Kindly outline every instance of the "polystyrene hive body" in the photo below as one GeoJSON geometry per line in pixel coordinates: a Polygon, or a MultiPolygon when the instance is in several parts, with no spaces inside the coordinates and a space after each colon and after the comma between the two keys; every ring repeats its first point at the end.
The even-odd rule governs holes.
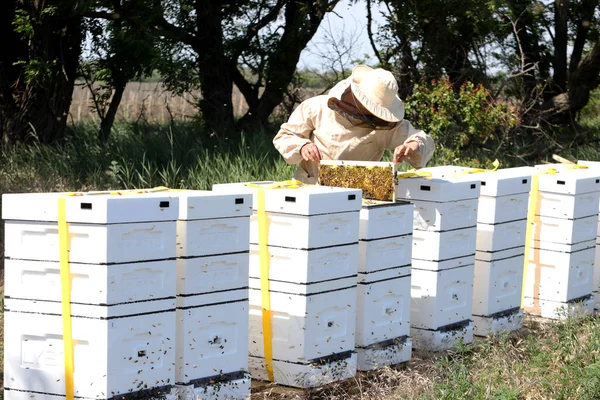
{"type": "Polygon", "coordinates": [[[177,385],[176,389],[179,400],[240,400],[247,399],[251,390],[251,379],[249,373],[240,372],[233,374],[225,374],[217,378],[213,377],[198,381],[191,385],[177,385]]]}
{"type": "Polygon", "coordinates": [[[412,200],[421,200],[435,202],[447,202],[478,198],[480,194],[480,182],[472,177],[450,177],[442,178],[437,176],[434,168],[424,168],[422,172],[432,172],[432,177],[423,176],[406,178],[402,179],[402,173],[398,173],[398,184],[396,193],[397,199],[412,200]]]}
{"type": "Polygon", "coordinates": [[[539,241],[563,244],[574,244],[592,240],[595,240],[597,235],[598,217],[596,215],[573,220],[540,216],[536,217],[533,225],[534,239],[539,241]]]}
{"type": "Polygon", "coordinates": [[[413,269],[412,273],[411,294],[412,299],[411,306],[411,327],[416,328],[434,330],[471,319],[472,313],[473,287],[473,264],[453,269],[438,271],[430,271],[413,269]]]}
{"type": "Polygon", "coordinates": [[[178,258],[176,262],[177,264],[177,295],[196,295],[207,294],[215,292],[240,289],[248,287],[248,282],[249,260],[248,252],[235,253],[213,256],[186,258],[178,258]]]}
{"type": "Polygon", "coordinates": [[[562,320],[572,316],[576,317],[583,315],[588,315],[592,313],[594,309],[594,298],[590,295],[585,297],[572,300],[568,302],[558,302],[528,297],[524,297],[524,308],[528,313],[546,318],[562,320]]]}
{"type": "Polygon", "coordinates": [[[529,192],[496,197],[486,196],[480,196],[478,204],[478,223],[491,224],[498,224],[527,218],[528,208],[529,192]]]}
{"type": "Polygon", "coordinates": [[[525,245],[525,238],[527,226],[527,219],[522,219],[518,220],[496,224],[491,224],[477,223],[477,236],[476,247],[477,251],[492,252],[500,251],[525,245]]]}
{"type": "Polygon", "coordinates": [[[524,260],[524,256],[522,255],[516,257],[490,262],[475,260],[474,279],[473,304],[473,314],[480,316],[489,316],[509,310],[520,307],[524,260]]]}
{"type": "Polygon", "coordinates": [[[507,310],[505,312],[496,314],[492,316],[481,316],[473,315],[474,334],[477,336],[486,336],[508,331],[516,331],[522,328],[523,324],[523,311],[520,307],[515,309],[507,310]]]}
{"type": "Polygon", "coordinates": [[[462,200],[443,202],[435,202],[419,200],[412,200],[414,204],[414,229],[417,230],[431,231],[435,232],[446,231],[475,226],[477,222],[477,212],[478,204],[477,199],[462,200]]]}
{"type": "Polygon", "coordinates": [[[390,202],[385,202],[365,201],[360,211],[359,240],[369,240],[408,235],[412,233],[413,229],[413,212],[414,206],[412,203],[404,201],[390,202]]]}
{"type": "Polygon", "coordinates": [[[357,361],[357,369],[360,371],[366,371],[375,370],[387,366],[400,364],[409,361],[412,356],[412,339],[408,336],[398,337],[387,341],[375,343],[369,346],[356,349],[357,361]]]}
{"type": "Polygon", "coordinates": [[[424,349],[432,351],[447,351],[459,344],[459,342],[466,344],[473,342],[473,323],[471,320],[467,320],[455,325],[436,330],[422,329],[411,327],[411,336],[413,340],[413,347],[419,349],[424,349]]]}
{"type": "Polygon", "coordinates": [[[412,250],[413,238],[411,234],[407,235],[381,239],[363,240],[359,241],[359,255],[358,272],[373,272],[395,267],[410,265],[412,250]]]}
{"type": "Polygon", "coordinates": [[[413,235],[413,248],[412,255],[413,259],[439,261],[471,255],[475,253],[476,245],[477,230],[474,225],[473,227],[443,232],[435,232],[414,230],[413,235]]]}

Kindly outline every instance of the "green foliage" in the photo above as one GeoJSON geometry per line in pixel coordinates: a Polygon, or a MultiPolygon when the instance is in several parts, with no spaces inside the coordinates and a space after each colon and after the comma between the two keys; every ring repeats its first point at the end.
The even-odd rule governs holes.
{"type": "Polygon", "coordinates": [[[457,92],[448,78],[443,78],[439,80],[415,85],[412,95],[407,98],[405,104],[407,117],[414,126],[425,131],[436,140],[436,156],[445,158],[449,161],[470,162],[464,155],[466,150],[471,154],[487,149],[496,150],[503,137],[507,135],[508,131],[518,123],[518,116],[507,104],[494,101],[491,97],[489,91],[480,84],[475,85],[471,82],[464,82],[457,92]]]}

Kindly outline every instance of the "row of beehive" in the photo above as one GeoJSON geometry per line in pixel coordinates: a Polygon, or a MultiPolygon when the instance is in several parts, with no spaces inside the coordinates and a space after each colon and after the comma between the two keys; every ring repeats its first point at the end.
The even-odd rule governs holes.
{"type": "MultiPolygon", "coordinates": [[[[356,347],[359,369],[370,369],[375,365],[405,361],[410,355],[410,340],[408,336],[408,286],[410,282],[410,265],[411,229],[406,227],[407,204],[360,206],[360,194],[341,190],[338,195],[347,197],[334,200],[328,197],[320,202],[303,198],[300,191],[289,193],[278,192],[279,201],[266,206],[270,213],[269,248],[271,255],[270,283],[273,305],[273,330],[273,355],[278,382],[300,386],[315,386],[330,380],[351,376],[355,364],[353,323],[357,312],[356,347]],[[318,369],[306,360],[320,360],[318,369]],[[306,350],[307,338],[315,348],[306,350]],[[308,271],[309,264],[320,268],[308,271]],[[358,223],[358,209],[363,223],[358,223]],[[290,275],[290,265],[296,273],[290,275]],[[352,260],[360,260],[354,267],[352,260]],[[358,295],[356,273],[358,269],[358,295]],[[276,352],[284,356],[278,359],[276,352]],[[310,315],[315,317],[311,324],[310,315]]],[[[176,254],[178,267],[177,300],[177,325],[183,327],[177,333],[177,356],[174,382],[193,384],[197,396],[215,389],[214,379],[217,375],[225,382],[232,382],[231,386],[215,385],[232,391],[241,385],[243,393],[249,381],[243,374],[245,359],[245,338],[227,339],[234,324],[243,324],[248,315],[244,279],[248,276],[243,259],[248,250],[248,242],[252,243],[251,248],[250,367],[259,378],[265,366],[261,357],[262,333],[257,236],[247,238],[236,236],[247,222],[250,211],[246,206],[246,218],[240,217],[244,197],[238,194],[235,198],[237,214],[219,216],[221,201],[215,197],[211,207],[192,205],[188,198],[180,204],[179,227],[180,237],[176,254]],[[207,349],[197,346],[198,338],[190,335],[195,329],[206,334],[207,349]],[[203,279],[189,279],[194,270],[204,271],[203,279]],[[186,362],[198,358],[207,360],[202,363],[186,362]],[[218,310],[218,320],[209,321],[218,310]],[[224,307],[232,307],[223,314],[224,307]],[[211,370],[201,372],[203,367],[211,370]],[[194,214],[188,210],[199,210],[194,214]]],[[[522,221],[523,207],[514,207],[518,199],[489,194],[490,200],[485,199],[485,194],[479,200],[480,210],[489,201],[495,203],[487,214],[477,213],[478,183],[483,180],[479,175],[477,181],[470,177],[437,180],[431,179],[406,181],[404,197],[415,202],[415,237],[413,260],[413,334],[423,340],[425,347],[435,348],[448,343],[445,338],[458,333],[468,340],[471,327],[471,309],[473,277],[473,258],[491,263],[483,268],[483,277],[475,280],[474,311],[478,302],[487,302],[487,310],[510,306],[499,312],[512,311],[517,290],[519,262],[509,263],[517,272],[507,274],[494,267],[494,261],[513,258],[493,257],[493,253],[504,254],[507,249],[519,253],[516,247],[503,244],[503,240],[524,239],[520,233],[493,235],[487,239],[479,240],[489,229],[478,229],[478,256],[474,257],[474,230],[489,221],[494,225],[510,222],[510,211],[519,216],[515,221],[522,221]],[[510,302],[501,302],[501,306],[491,304],[506,296],[506,290],[490,290],[499,287],[510,290],[510,302]],[[487,294],[489,298],[477,297],[478,292],[487,294]],[[504,209],[498,205],[511,204],[512,208],[504,209]],[[491,209],[504,211],[491,213],[491,209]]],[[[127,226],[145,208],[136,205],[135,209],[124,209],[120,217],[107,217],[105,221],[83,221],[107,223],[104,227],[88,227],[104,233],[96,234],[96,243],[108,243],[100,236],[113,237],[125,232],[121,237],[134,258],[145,260],[148,274],[141,277],[128,276],[130,282],[137,280],[140,288],[153,280],[147,276],[174,273],[167,263],[174,260],[170,252],[160,255],[151,253],[158,242],[166,249],[169,241],[158,232],[173,228],[161,222],[159,228],[140,225],[135,226],[134,233],[126,232],[127,226]],[[151,267],[162,262],[166,265],[155,270],[151,267]]],[[[52,273],[42,271],[36,274],[39,283],[46,276],[57,276],[56,253],[45,251],[39,239],[56,228],[43,223],[41,229],[28,227],[30,234],[18,236],[12,231],[11,238],[20,238],[22,254],[11,251],[20,247],[7,241],[7,261],[17,265],[28,260],[50,256],[52,273]]],[[[78,209],[72,218],[73,249],[71,254],[72,272],[78,267],[78,254],[108,271],[111,265],[127,276],[127,263],[133,261],[117,253],[95,257],[92,246],[81,240],[87,233],[78,236],[78,213],[92,209],[92,203],[86,196],[84,201],[74,202],[78,209]]],[[[120,314],[112,314],[118,317],[139,318],[140,314],[159,315],[163,318],[170,318],[171,309],[165,309],[151,293],[152,302],[133,296],[124,301],[115,299],[103,303],[121,306],[125,303],[139,301],[145,308],[143,313],[131,313],[132,307],[120,314]]],[[[144,348],[127,358],[135,364],[149,365],[152,372],[158,369],[156,361],[149,360],[148,352],[155,354],[151,349],[144,348]]],[[[13,298],[7,293],[7,310],[22,313],[23,304],[28,305],[26,296],[13,298]]],[[[168,203],[182,199],[156,199],[162,216],[148,218],[159,222],[163,217],[170,221],[173,216],[164,212],[168,203]]],[[[29,219],[48,220],[52,210],[44,210],[43,215],[36,216],[30,212],[4,219],[24,220],[29,219]]],[[[39,196],[32,204],[24,204],[20,198],[18,209],[33,210],[43,202],[39,196]]],[[[54,334],[54,343],[45,339],[47,347],[60,345],[60,335],[54,334]]],[[[137,388],[143,388],[151,380],[137,377],[137,388]]],[[[493,320],[498,314],[483,311],[482,316],[493,320]]],[[[31,299],[46,300],[37,296],[45,291],[34,290],[31,299]]],[[[168,379],[157,379],[154,385],[170,383],[168,379]]],[[[7,222],[7,240],[10,228],[20,223],[7,222]]],[[[37,379],[43,387],[48,379],[37,379]]],[[[29,289],[15,285],[15,291],[29,289]]],[[[145,375],[144,368],[138,368],[137,373],[145,375]]],[[[59,299],[55,296],[52,300],[55,307],[59,299]]],[[[11,286],[7,273],[7,290],[11,286]]],[[[82,298],[87,298],[90,292],[85,291],[82,298]]],[[[127,376],[119,373],[118,380],[127,376]]],[[[160,357],[165,363],[169,357],[160,357]]],[[[504,230],[491,228],[499,233],[504,230]]],[[[82,276],[90,272],[84,269],[82,276]]]]}

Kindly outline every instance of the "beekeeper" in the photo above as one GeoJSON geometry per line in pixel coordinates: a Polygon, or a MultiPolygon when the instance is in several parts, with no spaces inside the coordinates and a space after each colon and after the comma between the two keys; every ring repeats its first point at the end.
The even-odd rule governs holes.
{"type": "Polygon", "coordinates": [[[404,117],[404,106],[397,94],[398,90],[397,81],[390,72],[380,68],[374,69],[362,64],[353,69],[351,76],[335,85],[327,95],[321,95],[305,100],[293,112],[287,122],[283,123],[273,142],[288,164],[299,164],[294,177],[304,183],[313,184],[317,182],[319,160],[339,160],[380,161],[385,149],[393,150],[395,163],[406,161],[414,168],[423,168],[431,157],[435,147],[433,139],[423,131],[415,129],[404,117]]]}

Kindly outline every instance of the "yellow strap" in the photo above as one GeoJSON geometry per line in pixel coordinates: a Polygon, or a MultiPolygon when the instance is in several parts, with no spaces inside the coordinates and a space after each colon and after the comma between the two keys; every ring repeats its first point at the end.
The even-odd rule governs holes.
{"type": "Polygon", "coordinates": [[[539,174],[534,174],[532,178],[529,201],[527,220],[527,226],[525,238],[524,264],[522,282],[521,307],[522,309],[523,307],[526,287],[531,247],[533,244],[532,242],[533,228],[535,224],[539,190],[539,174]]]}
{"type": "Polygon", "coordinates": [[[74,353],[72,333],[71,308],[71,286],[69,256],[70,246],[69,229],[66,217],[66,198],[61,196],[58,200],[58,230],[60,247],[60,262],[61,296],[63,331],[64,361],[66,400],[74,400],[74,379],[73,375],[74,369],[74,353]]]}
{"type": "Polygon", "coordinates": [[[267,245],[268,235],[268,229],[265,205],[265,194],[263,189],[259,189],[257,193],[258,237],[260,264],[260,281],[262,304],[262,318],[263,332],[264,354],[267,374],[269,381],[274,381],[273,364],[271,312],[270,299],[269,274],[270,264],[270,256],[267,245]]]}
{"type": "Polygon", "coordinates": [[[497,159],[492,163],[494,167],[493,169],[472,168],[467,169],[456,174],[454,175],[457,176],[478,173],[489,172],[493,172],[497,171],[497,170],[500,165],[500,161],[497,159]]]}
{"type": "Polygon", "coordinates": [[[408,170],[410,171],[399,173],[397,175],[397,179],[403,179],[417,177],[432,177],[432,173],[427,171],[408,170]]]}
{"type": "Polygon", "coordinates": [[[273,189],[295,189],[299,188],[303,186],[308,186],[299,181],[295,179],[290,180],[277,182],[274,182],[270,184],[255,184],[249,183],[245,185],[248,187],[262,189],[266,190],[273,189]]]}

